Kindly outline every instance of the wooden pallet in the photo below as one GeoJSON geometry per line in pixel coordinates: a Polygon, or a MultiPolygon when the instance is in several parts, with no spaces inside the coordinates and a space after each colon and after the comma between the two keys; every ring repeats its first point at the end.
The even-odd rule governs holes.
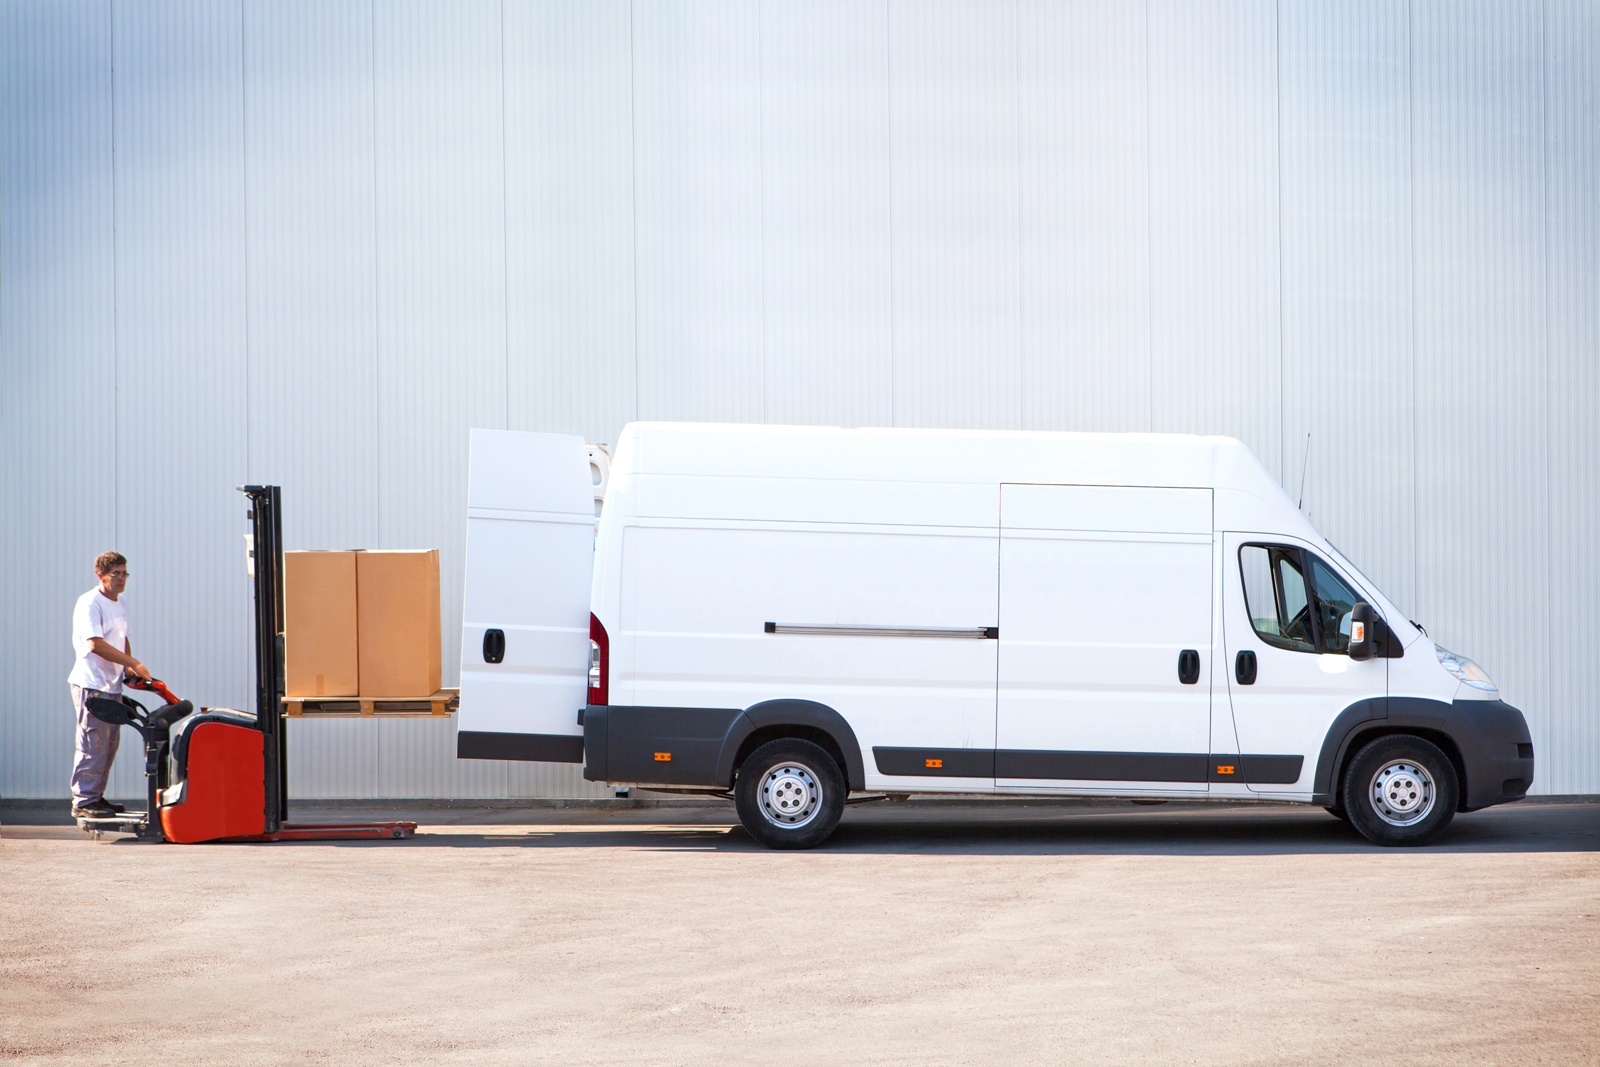
{"type": "Polygon", "coordinates": [[[444,688],[429,696],[381,696],[283,697],[284,713],[289,717],[444,717],[454,712],[459,706],[459,688],[444,688]]]}

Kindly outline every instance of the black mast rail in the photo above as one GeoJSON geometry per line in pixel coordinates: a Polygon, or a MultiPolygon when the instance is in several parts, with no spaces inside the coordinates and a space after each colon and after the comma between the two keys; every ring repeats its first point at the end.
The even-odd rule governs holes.
{"type": "Polygon", "coordinates": [[[252,522],[252,554],[254,581],[256,660],[256,720],[263,734],[265,814],[264,833],[276,833],[287,819],[287,750],[282,699],[284,691],[282,532],[280,486],[245,485],[237,488],[249,497],[251,506],[247,516],[252,522]]]}

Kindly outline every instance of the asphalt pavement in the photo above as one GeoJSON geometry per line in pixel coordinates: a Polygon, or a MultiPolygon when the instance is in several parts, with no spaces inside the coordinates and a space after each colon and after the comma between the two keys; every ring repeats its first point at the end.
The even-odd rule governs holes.
{"type": "Polygon", "coordinates": [[[727,804],[540,807],[461,804],[297,806],[297,821],[412,818],[423,826],[411,841],[178,846],[84,837],[56,807],[0,804],[0,1060],[22,1064],[659,1064],[844,1062],[866,1064],[1600,1064],[1600,803],[1529,801],[1458,817],[1441,842],[1425,849],[1375,849],[1320,808],[915,801],[854,806],[827,845],[809,853],[768,853],[743,834],[727,804]]]}

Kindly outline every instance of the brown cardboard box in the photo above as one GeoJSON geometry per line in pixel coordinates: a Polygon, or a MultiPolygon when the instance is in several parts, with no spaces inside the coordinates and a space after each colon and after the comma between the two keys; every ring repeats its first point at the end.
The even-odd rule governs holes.
{"type": "Polygon", "coordinates": [[[360,696],[367,697],[425,697],[439,690],[442,680],[439,561],[438,550],[408,551],[371,550],[355,553],[360,696]]]}
{"type": "Polygon", "coordinates": [[[359,696],[357,632],[357,553],[350,551],[293,551],[284,554],[285,696],[359,696]]]}

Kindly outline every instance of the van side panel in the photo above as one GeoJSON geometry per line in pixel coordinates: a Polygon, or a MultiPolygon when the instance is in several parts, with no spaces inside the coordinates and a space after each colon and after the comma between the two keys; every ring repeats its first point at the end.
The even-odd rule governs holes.
{"type": "MultiPolygon", "coordinates": [[[[884,746],[993,752],[996,642],[986,634],[995,625],[998,558],[996,529],[644,519],[622,532],[621,623],[613,632],[614,681],[627,703],[656,707],[747,708],[770,699],[806,699],[836,710],[848,723],[863,754],[884,746]],[[968,636],[927,637],[768,632],[767,626],[896,627],[963,632],[968,636]]],[[[887,780],[868,757],[864,772],[865,788],[934,788],[991,791],[992,776],[953,777],[936,773],[887,780]]]]}

